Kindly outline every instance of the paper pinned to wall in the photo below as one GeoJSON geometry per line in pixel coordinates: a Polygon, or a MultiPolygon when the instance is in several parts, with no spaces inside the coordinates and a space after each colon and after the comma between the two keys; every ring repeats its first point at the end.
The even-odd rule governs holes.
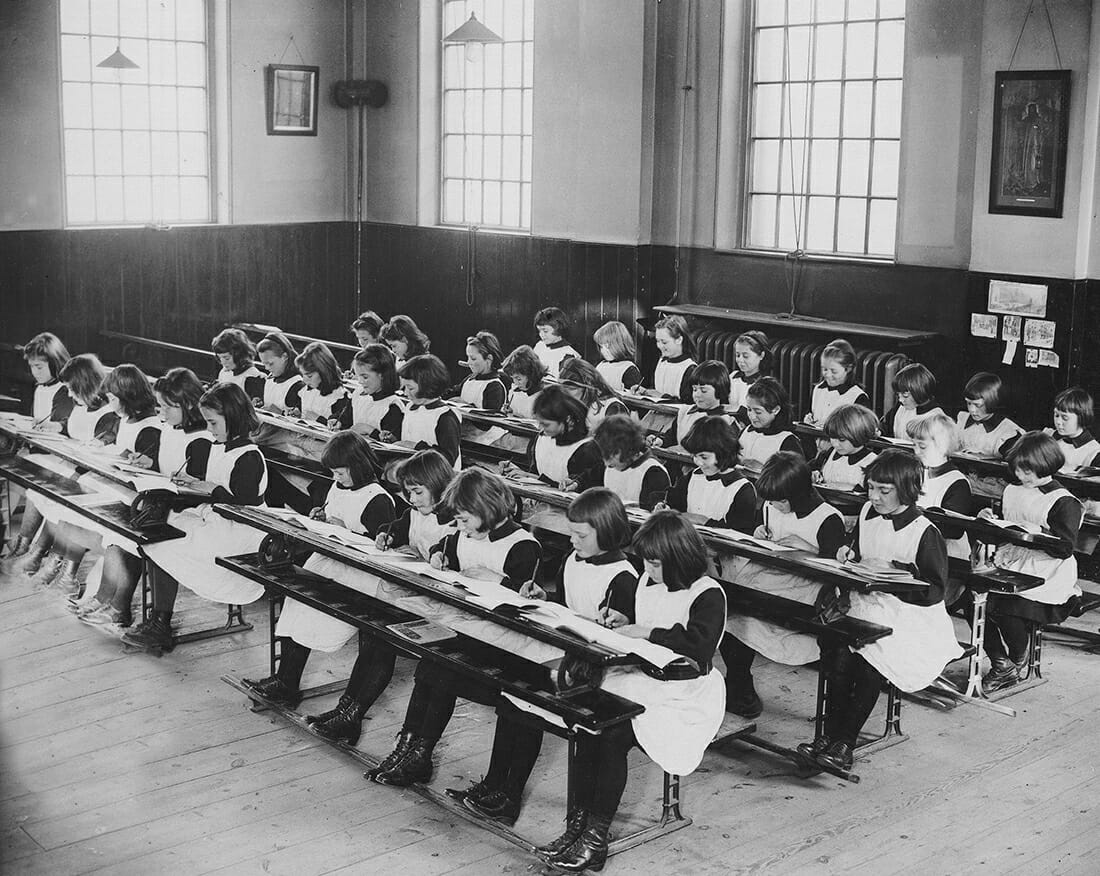
{"type": "Polygon", "coordinates": [[[1025,352],[1025,367],[1034,368],[1038,366],[1038,358],[1039,350],[1034,348],[1027,348],[1025,352]]]}
{"type": "Polygon", "coordinates": [[[1006,341],[1020,341],[1022,336],[1022,318],[1018,316],[1005,316],[1002,325],[1002,339],[1006,341]]]}
{"type": "Polygon", "coordinates": [[[1002,363],[1005,365],[1011,365],[1015,357],[1018,345],[1016,340],[1006,342],[1005,351],[1002,358],[1002,363]]]}
{"type": "Polygon", "coordinates": [[[995,315],[976,313],[971,313],[971,336],[997,339],[999,317],[995,315]]]}
{"type": "Polygon", "coordinates": [[[1038,365],[1040,366],[1056,368],[1060,366],[1060,360],[1058,354],[1051,350],[1047,349],[1040,349],[1038,352],[1038,365]]]}
{"type": "Polygon", "coordinates": [[[1035,319],[1026,319],[1024,325],[1023,341],[1026,345],[1049,349],[1053,349],[1056,329],[1056,323],[1052,321],[1035,319]]]}
{"type": "Polygon", "coordinates": [[[1009,314],[1020,314],[1028,316],[1046,317],[1048,286],[1040,284],[1029,284],[1000,280],[989,280],[987,309],[991,312],[1009,314]]]}

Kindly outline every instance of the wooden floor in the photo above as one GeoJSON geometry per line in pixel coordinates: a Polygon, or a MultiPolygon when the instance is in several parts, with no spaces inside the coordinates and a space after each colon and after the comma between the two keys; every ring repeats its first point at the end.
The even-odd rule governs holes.
{"type": "MultiPolygon", "coordinates": [[[[520,850],[411,793],[369,784],[351,759],[270,715],[250,712],[240,695],[218,679],[225,672],[266,675],[266,610],[258,603],[248,614],[257,629],[247,634],[187,645],[161,659],[124,654],[118,642],[77,622],[53,595],[32,592],[24,579],[0,578],[0,870],[22,874],[130,873],[405,874],[536,874],[545,868],[520,850]]],[[[734,742],[709,752],[700,770],[685,780],[685,809],[695,824],[612,859],[605,871],[614,874],[967,874],[1100,873],[1100,785],[1097,781],[1100,657],[1048,643],[1043,669],[1050,682],[1005,701],[1020,710],[1015,719],[965,705],[947,713],[906,703],[902,725],[912,738],[856,764],[863,782],[855,786],[826,776],[801,781],[790,764],[734,742]]],[[[813,672],[764,664],[757,673],[767,709],[759,722],[760,734],[791,742],[809,738],[813,672]]],[[[462,704],[437,757],[438,787],[464,783],[485,769],[492,719],[487,710],[462,704]]],[[[559,833],[565,759],[562,743],[548,737],[518,828],[541,840],[559,833]]],[[[375,754],[388,752],[407,699],[410,666],[400,662],[394,683],[375,709],[359,747],[375,754]]],[[[623,811],[631,822],[657,814],[659,770],[637,755],[623,811]]],[[[311,660],[308,683],[339,680],[354,656],[347,650],[311,660]]]]}

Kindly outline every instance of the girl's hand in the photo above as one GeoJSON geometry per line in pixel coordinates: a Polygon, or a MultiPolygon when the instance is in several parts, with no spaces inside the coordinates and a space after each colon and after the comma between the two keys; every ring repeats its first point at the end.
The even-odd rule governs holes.
{"type": "Polygon", "coordinates": [[[820,484],[825,483],[824,478],[822,472],[819,470],[814,470],[812,473],[812,479],[813,483],[820,484]]]}
{"type": "Polygon", "coordinates": [[[148,456],[141,454],[132,454],[129,459],[130,464],[140,468],[151,469],[154,467],[154,461],[148,456]]]}
{"type": "Polygon", "coordinates": [[[996,517],[992,509],[987,507],[988,508],[983,508],[975,515],[978,519],[991,520],[995,520],[996,517]]]}
{"type": "Polygon", "coordinates": [[[383,430],[379,432],[378,440],[387,443],[395,443],[398,437],[391,432],[383,430]]]}
{"type": "Polygon", "coordinates": [[[840,562],[844,563],[855,559],[855,553],[854,549],[847,545],[843,545],[838,549],[836,558],[840,562]]]}
{"type": "Polygon", "coordinates": [[[660,439],[658,435],[654,434],[647,434],[645,437],[646,444],[651,447],[656,446],[660,443],[660,439]]]}
{"type": "Polygon", "coordinates": [[[770,541],[772,539],[772,535],[770,529],[763,525],[759,525],[753,532],[754,537],[770,541]]]}
{"type": "Polygon", "coordinates": [[[804,418],[804,423],[811,425],[815,425],[816,421],[812,413],[807,413],[804,418]]]}
{"type": "Polygon", "coordinates": [[[284,415],[290,418],[301,418],[301,410],[298,408],[288,408],[284,410],[284,415]]]}
{"type": "Polygon", "coordinates": [[[617,627],[616,631],[628,637],[642,639],[648,639],[653,628],[637,624],[628,624],[617,627]]]}
{"type": "Polygon", "coordinates": [[[264,408],[264,404],[262,399],[256,397],[251,400],[254,407],[259,410],[264,408]]]}
{"type": "Polygon", "coordinates": [[[62,425],[58,422],[52,421],[48,421],[35,427],[35,431],[39,431],[45,433],[55,433],[53,434],[61,433],[62,429],[62,425]]]}
{"type": "Polygon", "coordinates": [[[340,424],[338,419],[334,418],[329,418],[326,423],[327,428],[334,431],[340,429],[340,424]]]}
{"type": "Polygon", "coordinates": [[[578,490],[579,486],[578,482],[572,479],[566,478],[559,483],[559,489],[564,492],[574,492],[578,490]]]}
{"type": "Polygon", "coordinates": [[[343,520],[337,517],[331,516],[326,516],[323,520],[331,525],[338,526],[344,528],[349,528],[343,520]]]}
{"type": "Polygon", "coordinates": [[[182,485],[189,485],[198,483],[198,479],[183,471],[180,471],[171,477],[172,482],[182,485]]]}
{"type": "Polygon", "coordinates": [[[323,521],[325,518],[325,511],[323,507],[319,507],[311,510],[308,515],[310,519],[319,520],[323,521]]]}
{"type": "Polygon", "coordinates": [[[660,501],[655,504],[653,508],[653,512],[672,510],[670,505],[664,501],[660,501]]]}
{"type": "Polygon", "coordinates": [[[606,627],[612,629],[622,629],[629,625],[629,618],[621,612],[609,607],[605,607],[601,609],[596,621],[606,627]]]}
{"type": "Polygon", "coordinates": [[[532,580],[522,584],[517,594],[522,598],[540,600],[545,600],[547,597],[547,592],[532,580]]]}
{"type": "Polygon", "coordinates": [[[388,549],[393,542],[393,537],[387,532],[382,532],[376,537],[375,544],[376,548],[383,551],[388,549]]]}
{"type": "Polygon", "coordinates": [[[429,563],[434,569],[441,570],[446,570],[449,564],[448,563],[445,555],[441,552],[432,553],[429,559],[429,563]]]}

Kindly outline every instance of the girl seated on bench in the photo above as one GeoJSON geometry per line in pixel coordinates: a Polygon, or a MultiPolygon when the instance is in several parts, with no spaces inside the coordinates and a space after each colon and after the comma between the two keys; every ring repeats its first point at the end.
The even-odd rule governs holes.
{"type": "Polygon", "coordinates": [[[906,427],[909,422],[917,417],[936,411],[942,412],[936,401],[936,378],[923,364],[913,363],[900,369],[893,378],[892,387],[897,397],[897,404],[886,413],[881,422],[881,434],[887,438],[907,439],[906,427]]]}
{"type": "Polygon", "coordinates": [[[415,355],[397,370],[408,403],[402,420],[400,441],[418,450],[434,448],[447,458],[457,471],[461,466],[460,425],[458,414],[440,398],[450,384],[450,377],[443,362],[433,354],[415,355]]]}
{"type": "MultiPolygon", "coordinates": [[[[708,360],[697,366],[692,373],[691,384],[693,404],[679,410],[671,428],[660,435],[651,435],[646,438],[652,444],[659,444],[666,447],[682,446],[684,438],[695,424],[708,417],[717,417],[732,425],[736,422],[728,407],[730,399],[730,376],[725,364],[716,360],[708,360]]],[[[740,432],[740,425],[733,426],[740,432]]]]}
{"type": "Polygon", "coordinates": [[[802,455],[802,444],[791,429],[789,398],[785,388],[774,377],[763,377],[753,384],[746,396],[746,412],[749,424],[739,436],[742,464],[758,470],[771,456],[780,451],[787,451],[802,455]]]}
{"type": "Polygon", "coordinates": [[[987,372],[979,372],[969,379],[964,389],[966,409],[958,414],[957,419],[960,432],[960,448],[964,451],[986,456],[1003,457],[1024,430],[1005,415],[1005,389],[1000,376],[987,372]]]}
{"type": "Polygon", "coordinates": [[[599,350],[601,361],[596,365],[596,369],[615,392],[622,392],[627,388],[638,384],[641,379],[641,373],[634,360],[636,355],[634,340],[630,332],[624,324],[618,321],[609,321],[596,330],[593,336],[599,350]]]}
{"type": "Polygon", "coordinates": [[[815,482],[850,488],[862,488],[866,468],[876,457],[876,453],[866,445],[877,436],[879,423],[873,412],[864,406],[853,404],[843,404],[833,410],[824,420],[822,426],[830,446],[822,451],[809,463],[815,482]]]}
{"type": "Polygon", "coordinates": [[[211,346],[221,370],[217,377],[217,382],[233,383],[243,389],[249,399],[263,396],[265,380],[264,375],[255,367],[256,350],[249,338],[242,330],[229,328],[218,333],[211,342],[211,346]]]}
{"type": "Polygon", "coordinates": [[[257,345],[258,355],[267,372],[262,397],[252,399],[255,408],[278,413],[301,409],[301,393],[304,388],[304,384],[295,364],[297,353],[291,341],[282,332],[273,332],[266,335],[257,345]]]}
{"type": "Polygon", "coordinates": [[[522,345],[513,350],[503,362],[502,372],[511,378],[511,385],[507,399],[506,412],[520,418],[533,418],[533,405],[535,398],[542,389],[548,373],[546,367],[538,358],[530,346],[522,345]]]}
{"type": "Polygon", "coordinates": [[[684,448],[692,455],[696,468],[679,479],[669,492],[666,501],[659,506],[685,512],[708,526],[733,528],[747,533],[752,532],[756,522],[756,492],[751,481],[744,477],[737,468],[740,446],[734,427],[717,417],[707,417],[694,425],[684,438],[684,448]]]}
{"type": "Polygon", "coordinates": [[[405,402],[397,394],[399,383],[394,356],[390,348],[382,344],[373,343],[367,345],[353,356],[352,371],[361,388],[351,395],[351,403],[344,411],[340,423],[342,429],[351,429],[358,433],[385,441],[394,442],[400,434],[404,415],[405,402]]]}
{"type": "Polygon", "coordinates": [[[476,408],[495,411],[501,410],[506,403],[508,387],[506,379],[502,378],[500,371],[503,355],[499,340],[491,332],[481,331],[466,339],[466,359],[462,363],[472,372],[461,383],[456,393],[460,399],[476,408]]]}
{"type": "Polygon", "coordinates": [[[632,387],[632,391],[656,397],[677,400],[685,404],[691,402],[691,375],[697,363],[694,358],[696,350],[694,340],[688,331],[687,322],[681,315],[664,316],[656,323],[655,336],[660,358],[655,368],[653,380],[654,386],[652,390],[646,390],[639,386],[632,387]]]}
{"type": "Polygon", "coordinates": [[[574,357],[565,360],[562,364],[559,373],[559,380],[564,388],[581,402],[587,409],[586,422],[589,433],[594,432],[598,425],[610,416],[628,413],[628,409],[594,366],[582,359],[574,357]]]}
{"type": "Polygon", "coordinates": [[[731,388],[729,406],[739,423],[743,425],[748,423],[745,407],[747,391],[759,378],[772,375],[773,357],[769,340],[764,332],[757,330],[750,330],[739,335],[734,342],[734,363],[736,367],[730,378],[731,388]]]}
{"type": "Polygon", "coordinates": [[[857,405],[870,408],[870,400],[865,391],[855,380],[856,354],[850,343],[843,339],[836,339],[825,347],[821,355],[821,381],[813,388],[811,396],[811,409],[804,419],[806,423],[820,426],[828,419],[829,415],[841,405],[857,405]]]}
{"type": "Polygon", "coordinates": [[[651,511],[657,503],[664,501],[672,484],[668,472],[660,461],[653,457],[641,427],[636,421],[624,413],[606,418],[595,430],[594,439],[600,450],[604,463],[603,483],[625,503],[638,506],[651,511]]]}

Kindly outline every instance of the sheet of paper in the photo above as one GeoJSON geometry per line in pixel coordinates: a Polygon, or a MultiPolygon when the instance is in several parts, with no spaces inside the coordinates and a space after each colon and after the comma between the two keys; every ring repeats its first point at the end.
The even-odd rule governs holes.
{"type": "Polygon", "coordinates": [[[995,338],[997,337],[999,317],[995,315],[978,313],[971,313],[971,327],[970,332],[973,337],[995,338]]]}
{"type": "Polygon", "coordinates": [[[511,433],[502,427],[498,426],[494,426],[484,430],[477,430],[465,436],[469,440],[482,445],[490,445],[511,433]]]}
{"type": "Polygon", "coordinates": [[[1008,341],[1005,346],[1005,350],[1002,359],[1002,364],[1007,365],[1011,365],[1016,355],[1018,345],[1018,341],[1008,341]]]}
{"type": "Polygon", "coordinates": [[[159,477],[152,475],[146,475],[142,476],[135,476],[129,479],[129,482],[135,491],[140,492],[151,490],[165,490],[178,495],[180,490],[171,480],[166,477],[159,477]]]}

